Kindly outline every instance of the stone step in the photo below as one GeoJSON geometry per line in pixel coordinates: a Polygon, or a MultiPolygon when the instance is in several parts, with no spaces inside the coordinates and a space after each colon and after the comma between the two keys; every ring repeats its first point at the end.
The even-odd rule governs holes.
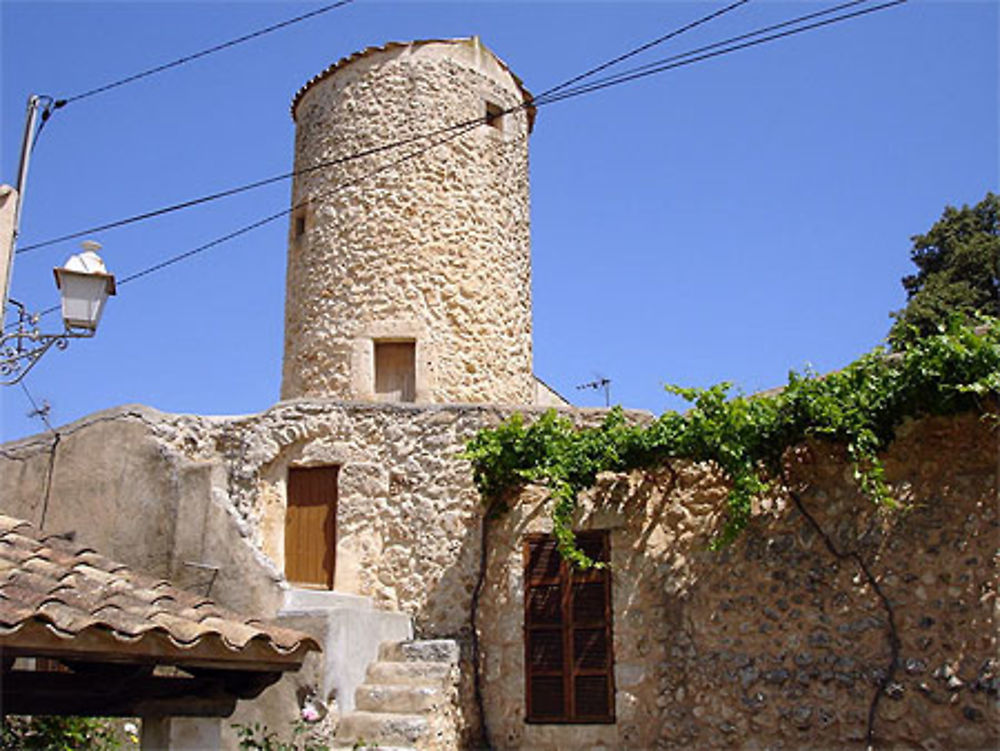
{"type": "Polygon", "coordinates": [[[442,640],[416,640],[397,642],[389,642],[381,644],[379,650],[379,659],[384,661],[423,662],[442,662],[456,665],[459,659],[460,649],[458,643],[453,640],[440,639],[442,640]]]}
{"type": "Polygon", "coordinates": [[[354,744],[361,742],[368,743],[381,749],[388,745],[414,745],[429,731],[429,722],[425,716],[409,714],[356,711],[345,716],[338,727],[335,738],[335,742],[354,744]]]}
{"type": "Polygon", "coordinates": [[[297,613],[318,610],[323,611],[337,609],[360,610],[369,611],[373,610],[372,600],[368,597],[325,590],[290,587],[284,591],[281,613],[297,613]]]}
{"type": "Polygon", "coordinates": [[[436,705],[440,704],[443,698],[443,690],[432,686],[410,685],[389,685],[363,684],[356,690],[355,705],[358,710],[374,712],[422,713],[430,710],[436,705]]]}
{"type": "Polygon", "coordinates": [[[424,662],[376,661],[369,666],[366,683],[382,685],[427,685],[436,686],[441,684],[450,673],[453,667],[447,663],[439,662],[424,662]]]}

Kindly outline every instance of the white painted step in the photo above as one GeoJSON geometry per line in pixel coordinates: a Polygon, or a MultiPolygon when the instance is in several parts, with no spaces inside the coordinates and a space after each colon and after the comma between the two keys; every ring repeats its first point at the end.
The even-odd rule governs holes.
{"type": "Polygon", "coordinates": [[[359,741],[369,742],[380,749],[387,745],[413,745],[429,731],[428,718],[418,715],[409,714],[356,711],[343,718],[335,736],[337,742],[355,743],[359,741]]]}
{"type": "Polygon", "coordinates": [[[383,661],[424,662],[441,662],[455,664],[459,662],[460,648],[455,640],[419,640],[382,643],[379,649],[379,659],[383,661]]]}
{"type": "Polygon", "coordinates": [[[437,662],[422,662],[376,661],[369,666],[366,683],[382,685],[439,685],[449,674],[453,667],[447,663],[437,662]]]}
{"type": "Polygon", "coordinates": [[[434,686],[411,685],[390,685],[364,684],[356,690],[355,705],[358,710],[376,712],[421,713],[429,711],[443,701],[443,690],[434,686]]]}

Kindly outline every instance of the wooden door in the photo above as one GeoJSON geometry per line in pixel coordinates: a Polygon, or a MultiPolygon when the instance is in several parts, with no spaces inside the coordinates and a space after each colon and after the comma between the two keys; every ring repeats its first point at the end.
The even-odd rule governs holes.
{"type": "Polygon", "coordinates": [[[325,467],[290,468],[288,473],[286,522],[285,527],[285,574],[290,583],[333,590],[335,567],[337,491],[338,466],[325,467]]]}

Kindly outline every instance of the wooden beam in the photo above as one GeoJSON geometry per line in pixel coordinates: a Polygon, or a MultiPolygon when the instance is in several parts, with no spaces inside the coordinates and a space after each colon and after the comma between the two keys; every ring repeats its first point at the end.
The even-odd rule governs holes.
{"type": "Polygon", "coordinates": [[[123,678],[113,673],[103,678],[97,670],[85,674],[12,670],[3,674],[0,713],[5,714],[104,716],[144,716],[159,715],[205,717],[225,717],[232,713],[239,695],[258,689],[257,693],[278,679],[282,674],[249,674],[239,671],[248,683],[242,685],[232,676],[227,678],[229,687],[219,677],[176,677],[145,675],[123,678]]]}

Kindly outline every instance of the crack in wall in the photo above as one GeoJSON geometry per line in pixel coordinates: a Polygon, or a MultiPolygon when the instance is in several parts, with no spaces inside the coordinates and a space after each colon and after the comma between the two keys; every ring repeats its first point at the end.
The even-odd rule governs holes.
{"type": "Polygon", "coordinates": [[[480,556],[478,577],[471,598],[470,614],[472,659],[474,678],[474,694],[477,710],[480,716],[480,731],[482,748],[490,750],[491,746],[482,688],[482,680],[480,660],[481,654],[478,631],[478,618],[479,604],[487,570],[488,550],[488,526],[490,519],[494,512],[491,507],[484,510],[481,525],[480,556]]]}
{"type": "Polygon", "coordinates": [[[40,531],[44,530],[45,523],[50,500],[54,470],[56,458],[56,452],[61,439],[60,432],[53,431],[53,440],[50,446],[49,453],[49,458],[45,485],[43,494],[40,518],[38,528],[40,531]]]}
{"type": "Polygon", "coordinates": [[[889,662],[869,705],[866,730],[866,746],[869,751],[875,748],[875,725],[878,707],[883,695],[895,676],[899,663],[901,644],[895,621],[895,613],[891,602],[880,586],[871,570],[857,551],[840,551],[816,519],[807,509],[800,495],[794,490],[783,468],[780,474],[786,491],[799,511],[820,537],[831,554],[839,560],[854,560],[879,600],[887,615],[887,639],[890,650],[889,662]]]}

